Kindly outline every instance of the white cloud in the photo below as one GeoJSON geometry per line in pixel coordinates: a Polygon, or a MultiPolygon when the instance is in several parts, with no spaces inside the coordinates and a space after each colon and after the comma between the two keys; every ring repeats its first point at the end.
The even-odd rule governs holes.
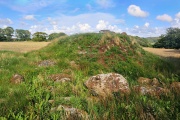
{"type": "Polygon", "coordinates": [[[11,19],[7,18],[5,19],[0,19],[0,24],[4,24],[8,25],[13,23],[11,19]]]}
{"type": "Polygon", "coordinates": [[[112,0],[96,0],[96,3],[102,7],[105,8],[114,7],[115,5],[112,0]]]}
{"type": "Polygon", "coordinates": [[[92,28],[91,27],[89,24],[85,23],[86,24],[78,24],[78,28],[79,27],[81,32],[90,32],[88,31],[92,28]]]}
{"type": "Polygon", "coordinates": [[[164,15],[159,15],[155,18],[162,21],[171,22],[173,20],[172,17],[166,14],[162,14],[164,15]]]}
{"type": "Polygon", "coordinates": [[[178,12],[175,16],[174,20],[171,22],[172,27],[176,27],[180,28],[180,12],[178,12]]]}
{"type": "Polygon", "coordinates": [[[107,29],[107,26],[109,23],[103,20],[100,20],[96,26],[96,29],[100,30],[107,29]]]}
{"type": "Polygon", "coordinates": [[[47,19],[51,25],[58,25],[58,20],[54,20],[50,17],[47,17],[49,18],[47,19]]]}
{"type": "Polygon", "coordinates": [[[141,10],[142,9],[138,6],[134,5],[130,5],[128,8],[128,13],[133,16],[140,17],[147,17],[148,16],[148,12],[141,10]]]}
{"type": "Polygon", "coordinates": [[[130,28],[126,28],[125,32],[128,34],[135,36],[144,37],[155,37],[158,36],[156,37],[160,36],[160,35],[165,33],[166,32],[166,28],[162,28],[158,27],[151,28],[142,26],[141,27],[137,26],[139,27],[130,28]]]}
{"type": "Polygon", "coordinates": [[[83,33],[88,32],[99,32],[99,30],[103,29],[107,29],[115,32],[119,32],[123,31],[119,28],[120,23],[121,25],[124,24],[125,21],[120,19],[115,18],[113,15],[105,13],[90,13],[86,14],[81,14],[74,16],[58,15],[60,16],[54,17],[48,17],[47,19],[37,22],[38,21],[34,21],[34,25],[29,26],[29,30],[33,33],[39,31],[44,31],[49,34],[55,32],[64,32],[67,34],[83,33]]]}
{"type": "Polygon", "coordinates": [[[23,17],[25,18],[23,19],[28,20],[35,20],[35,19],[34,15],[27,15],[23,17]]]}
{"type": "Polygon", "coordinates": [[[137,29],[140,27],[137,25],[133,26],[137,29]]]}
{"type": "Polygon", "coordinates": [[[106,29],[116,32],[122,32],[122,30],[121,29],[116,26],[118,25],[110,25],[109,22],[102,20],[100,20],[96,26],[97,31],[98,30],[102,30],[106,29]]]}
{"type": "Polygon", "coordinates": [[[180,19],[180,13],[179,11],[176,15],[177,16],[175,17],[180,19]]]}
{"type": "Polygon", "coordinates": [[[147,22],[143,25],[148,28],[150,24],[147,22]]]}

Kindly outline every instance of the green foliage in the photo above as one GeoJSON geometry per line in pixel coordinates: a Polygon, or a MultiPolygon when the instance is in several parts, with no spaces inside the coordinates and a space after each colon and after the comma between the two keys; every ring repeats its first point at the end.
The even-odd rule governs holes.
{"type": "Polygon", "coordinates": [[[48,40],[52,40],[59,37],[64,36],[66,36],[66,34],[61,32],[59,33],[51,33],[48,38],[48,40]]]}
{"type": "Polygon", "coordinates": [[[31,34],[28,30],[16,29],[15,33],[18,41],[26,41],[31,39],[30,36],[31,38],[31,34]]]}
{"type": "Polygon", "coordinates": [[[14,29],[11,27],[7,27],[3,29],[0,28],[0,41],[12,41],[12,37],[14,32],[14,29]]]}
{"type": "Polygon", "coordinates": [[[35,41],[46,41],[47,39],[47,34],[44,32],[37,32],[33,34],[33,36],[32,40],[35,41]]]}
{"type": "Polygon", "coordinates": [[[180,29],[178,28],[169,28],[168,27],[167,32],[165,35],[161,35],[161,37],[158,42],[156,42],[153,46],[153,47],[158,48],[166,48],[179,49],[180,47],[180,29]]]}
{"type": "Polygon", "coordinates": [[[141,38],[141,37],[136,36],[131,38],[134,39],[137,43],[143,47],[150,47],[151,45],[149,41],[145,38],[141,38]]]}

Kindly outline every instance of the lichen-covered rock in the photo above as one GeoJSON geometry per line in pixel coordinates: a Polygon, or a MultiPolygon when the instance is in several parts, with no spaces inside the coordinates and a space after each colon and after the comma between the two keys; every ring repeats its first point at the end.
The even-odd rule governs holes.
{"type": "Polygon", "coordinates": [[[159,79],[154,78],[152,79],[141,77],[137,80],[138,82],[140,84],[133,87],[134,91],[141,94],[142,95],[146,95],[157,96],[157,97],[161,95],[164,95],[170,92],[169,91],[167,88],[163,88],[162,86],[158,80],[159,79]]]}
{"type": "Polygon", "coordinates": [[[63,119],[72,120],[89,120],[89,116],[88,116],[87,112],[84,111],[79,109],[74,108],[69,106],[60,105],[57,107],[51,108],[51,112],[60,111],[64,111],[65,115],[61,118],[63,119]]]}
{"type": "Polygon", "coordinates": [[[14,74],[10,81],[11,83],[15,84],[19,84],[23,82],[24,81],[24,77],[23,76],[19,74],[15,74],[15,76],[14,74]]]}
{"type": "Polygon", "coordinates": [[[72,79],[70,75],[66,74],[64,74],[60,73],[62,74],[53,74],[48,77],[50,79],[56,82],[67,82],[72,80],[70,79],[72,79]]]}
{"type": "Polygon", "coordinates": [[[169,90],[161,87],[153,86],[142,86],[136,85],[138,86],[134,86],[134,90],[139,93],[143,95],[150,95],[155,96],[164,95],[169,92],[169,90]]]}
{"type": "Polygon", "coordinates": [[[130,92],[130,90],[129,85],[127,81],[122,75],[115,73],[109,73],[107,74],[99,74],[95,76],[90,77],[85,83],[85,86],[90,90],[92,94],[101,96],[106,97],[113,95],[111,94],[115,92],[120,92],[124,94],[129,94],[130,92]]]}

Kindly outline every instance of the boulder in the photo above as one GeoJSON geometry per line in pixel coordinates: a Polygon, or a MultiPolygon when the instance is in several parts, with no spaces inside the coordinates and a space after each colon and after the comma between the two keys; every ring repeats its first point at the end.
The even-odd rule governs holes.
{"type": "Polygon", "coordinates": [[[51,108],[51,112],[59,111],[63,111],[65,113],[62,119],[73,120],[89,120],[89,116],[88,116],[87,112],[86,112],[82,110],[78,109],[68,106],[63,105],[59,105],[58,107],[51,108]]]}
{"type": "Polygon", "coordinates": [[[61,74],[63,73],[59,74],[53,74],[48,77],[50,79],[56,82],[66,82],[71,81],[71,76],[67,74],[61,74]]]}
{"type": "Polygon", "coordinates": [[[13,75],[10,81],[11,83],[15,84],[19,84],[23,82],[24,81],[24,77],[23,76],[19,74],[14,74],[16,75],[13,75]]]}
{"type": "Polygon", "coordinates": [[[93,95],[96,95],[104,97],[113,96],[111,95],[115,92],[120,92],[124,94],[129,94],[130,92],[130,90],[129,85],[127,81],[122,75],[115,73],[110,73],[106,74],[99,74],[95,76],[90,77],[85,83],[85,86],[90,90],[93,95]]]}

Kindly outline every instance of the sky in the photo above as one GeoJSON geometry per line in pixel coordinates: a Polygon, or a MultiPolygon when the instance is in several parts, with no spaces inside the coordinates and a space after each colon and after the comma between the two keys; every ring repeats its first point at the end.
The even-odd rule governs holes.
{"type": "Polygon", "coordinates": [[[63,32],[69,35],[78,33],[97,32],[101,30],[110,30],[119,33],[125,32],[130,35],[144,37],[154,37],[159,36],[166,33],[166,29],[170,27],[176,27],[180,28],[180,0],[0,0],[0,28],[5,28],[9,25],[15,29],[22,29],[29,30],[32,34],[39,31],[49,34],[56,32],[63,32]]]}

